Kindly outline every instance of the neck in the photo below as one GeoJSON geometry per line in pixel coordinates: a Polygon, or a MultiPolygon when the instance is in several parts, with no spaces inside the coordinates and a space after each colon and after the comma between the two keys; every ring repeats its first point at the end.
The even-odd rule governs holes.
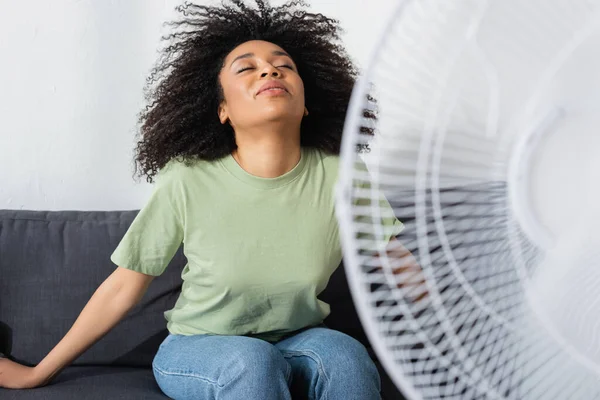
{"type": "Polygon", "coordinates": [[[237,149],[233,151],[232,155],[237,162],[245,171],[254,176],[266,178],[274,178],[282,175],[290,171],[297,165],[300,160],[301,155],[300,142],[300,133],[298,128],[296,135],[291,135],[279,132],[266,132],[263,130],[260,135],[252,134],[248,132],[236,132],[236,137],[237,149]]]}

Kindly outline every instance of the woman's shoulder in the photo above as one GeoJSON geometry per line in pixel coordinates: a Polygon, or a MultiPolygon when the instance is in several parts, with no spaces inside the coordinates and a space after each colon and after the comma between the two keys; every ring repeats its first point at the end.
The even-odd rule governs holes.
{"type": "MultiPolygon", "coordinates": [[[[332,175],[337,177],[341,165],[340,155],[336,154],[328,153],[322,150],[318,149],[314,149],[316,156],[317,162],[325,172],[332,175]]],[[[352,165],[355,171],[360,171],[367,172],[370,170],[367,166],[363,155],[357,154],[352,165]]]]}
{"type": "Polygon", "coordinates": [[[157,173],[156,178],[157,183],[167,183],[171,182],[184,181],[187,179],[197,175],[197,172],[201,170],[210,162],[198,159],[187,159],[173,158],[166,163],[157,173]]]}
{"type": "Polygon", "coordinates": [[[312,151],[314,152],[316,160],[327,167],[333,168],[337,168],[339,161],[339,154],[329,153],[317,148],[313,148],[312,151]]]}
{"type": "Polygon", "coordinates": [[[161,168],[159,170],[157,174],[157,182],[169,180],[174,179],[186,172],[186,168],[185,164],[183,160],[175,159],[171,159],[161,168]]]}

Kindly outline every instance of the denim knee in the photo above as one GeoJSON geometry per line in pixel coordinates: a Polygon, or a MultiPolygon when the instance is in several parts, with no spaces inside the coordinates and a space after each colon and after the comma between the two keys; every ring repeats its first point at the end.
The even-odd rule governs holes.
{"type": "Polygon", "coordinates": [[[316,371],[330,384],[355,385],[359,386],[368,383],[373,385],[379,392],[381,385],[379,373],[365,346],[357,340],[341,332],[323,328],[315,328],[306,336],[306,340],[302,341],[296,345],[294,350],[286,349],[282,351],[287,357],[304,356],[312,359],[316,367],[316,371]]]}
{"type": "Polygon", "coordinates": [[[339,351],[330,351],[327,357],[322,361],[325,363],[324,368],[330,375],[334,375],[338,372],[348,377],[353,376],[357,379],[361,379],[366,376],[376,376],[379,383],[379,374],[376,367],[364,345],[357,340],[341,332],[330,333],[329,343],[339,351]]]}
{"type": "Polygon", "coordinates": [[[246,388],[250,391],[254,390],[262,393],[262,387],[274,386],[274,380],[278,380],[281,389],[285,390],[286,384],[291,381],[291,367],[276,348],[267,342],[261,340],[242,337],[188,337],[179,336],[165,340],[152,363],[156,380],[163,392],[173,398],[181,399],[194,398],[214,398],[220,393],[235,393],[246,388]]]}
{"type": "Polygon", "coordinates": [[[287,362],[279,350],[269,343],[257,339],[250,344],[246,344],[241,351],[235,361],[235,367],[223,374],[228,378],[222,380],[228,383],[235,379],[254,380],[268,380],[282,372],[286,380],[289,384],[291,377],[291,367],[287,362]]]}

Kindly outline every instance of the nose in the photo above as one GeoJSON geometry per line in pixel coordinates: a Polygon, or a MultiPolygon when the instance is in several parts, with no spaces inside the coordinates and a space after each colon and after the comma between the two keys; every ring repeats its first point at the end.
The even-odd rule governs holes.
{"type": "Polygon", "coordinates": [[[266,76],[280,77],[281,74],[280,73],[275,67],[269,64],[268,64],[263,70],[261,73],[261,78],[268,77],[266,76]]]}

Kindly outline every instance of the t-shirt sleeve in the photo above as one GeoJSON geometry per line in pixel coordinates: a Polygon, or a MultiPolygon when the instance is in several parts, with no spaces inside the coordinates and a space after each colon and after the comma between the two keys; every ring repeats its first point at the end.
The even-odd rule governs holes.
{"type": "Polygon", "coordinates": [[[180,181],[169,174],[159,172],[149,200],[138,213],[110,258],[112,262],[118,266],[153,276],[157,276],[163,273],[183,241],[184,229],[183,186],[180,181]]]}
{"type": "Polygon", "coordinates": [[[372,184],[372,179],[366,165],[361,159],[357,158],[355,164],[354,199],[353,203],[355,207],[355,222],[358,222],[362,228],[359,237],[380,240],[387,242],[402,232],[404,228],[403,223],[398,220],[392,207],[381,190],[372,184]]]}

